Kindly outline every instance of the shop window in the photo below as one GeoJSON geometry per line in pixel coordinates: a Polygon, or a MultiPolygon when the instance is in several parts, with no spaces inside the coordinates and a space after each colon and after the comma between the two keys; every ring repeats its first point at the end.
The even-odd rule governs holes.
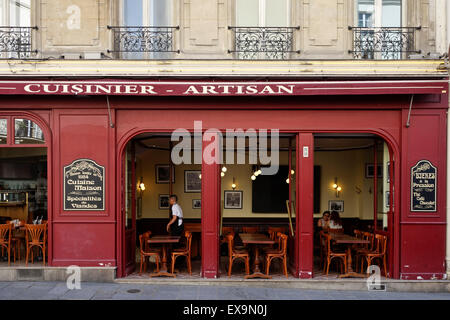
{"type": "Polygon", "coordinates": [[[30,120],[26,119],[18,119],[16,118],[14,122],[15,144],[45,144],[44,135],[41,128],[34,122],[30,120]]]}
{"type": "Polygon", "coordinates": [[[7,142],[7,120],[5,119],[0,119],[0,144],[6,144],[7,142]]]}

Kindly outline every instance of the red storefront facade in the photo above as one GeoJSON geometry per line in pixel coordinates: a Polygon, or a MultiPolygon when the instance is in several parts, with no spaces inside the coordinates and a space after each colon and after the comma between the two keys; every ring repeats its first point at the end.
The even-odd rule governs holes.
{"type": "MultiPolygon", "coordinates": [[[[24,117],[36,122],[43,130],[48,150],[48,182],[49,266],[90,266],[109,265],[117,267],[117,277],[126,276],[127,248],[124,224],[124,150],[127,143],[138,134],[152,132],[171,132],[179,127],[194,131],[194,121],[202,121],[204,130],[214,128],[223,131],[228,128],[277,128],[282,133],[294,134],[296,138],[297,195],[295,200],[297,216],[295,225],[294,252],[291,258],[291,272],[298,278],[313,278],[313,151],[306,155],[302,150],[314,150],[314,135],[321,133],[370,133],[380,137],[388,144],[392,159],[391,174],[393,178],[391,197],[393,208],[388,214],[389,224],[389,274],[391,278],[412,279],[444,278],[446,273],[445,259],[446,249],[446,144],[448,97],[448,80],[406,81],[378,81],[256,82],[229,81],[223,82],[139,81],[117,80],[44,82],[25,81],[2,82],[0,118],[24,117]],[[74,211],[63,210],[64,168],[78,159],[91,159],[104,168],[105,187],[104,210],[74,211]],[[437,170],[436,197],[436,210],[432,212],[411,211],[411,170],[420,160],[428,160],[437,170]]],[[[201,214],[202,236],[202,275],[206,278],[220,277],[219,262],[220,164],[202,164],[202,210],[201,214]]],[[[10,141],[0,147],[14,147],[14,142],[10,141]]],[[[209,143],[203,141],[203,149],[209,143]]]]}

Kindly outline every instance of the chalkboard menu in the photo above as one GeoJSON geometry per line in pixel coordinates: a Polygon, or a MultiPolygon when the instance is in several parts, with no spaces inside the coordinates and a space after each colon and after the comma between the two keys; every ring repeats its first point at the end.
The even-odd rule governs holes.
{"type": "Polygon", "coordinates": [[[69,211],[103,210],[104,210],[104,167],[99,165],[95,161],[88,159],[79,159],[74,161],[69,165],[64,167],[64,195],[64,210],[69,211]]]}
{"type": "Polygon", "coordinates": [[[411,211],[416,212],[436,212],[437,168],[432,165],[430,161],[426,160],[419,160],[416,165],[411,168],[411,211]]]}

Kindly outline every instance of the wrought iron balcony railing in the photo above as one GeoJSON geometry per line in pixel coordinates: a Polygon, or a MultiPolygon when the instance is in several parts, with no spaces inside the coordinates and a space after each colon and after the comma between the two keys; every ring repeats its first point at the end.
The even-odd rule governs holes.
{"type": "Polygon", "coordinates": [[[108,26],[107,28],[113,31],[114,46],[114,50],[108,50],[108,52],[137,53],[175,52],[179,53],[179,50],[174,50],[173,46],[174,30],[178,30],[179,26],[173,27],[161,27],[139,26],[108,26]]]}
{"type": "Polygon", "coordinates": [[[227,27],[234,32],[234,50],[228,50],[229,53],[236,53],[236,59],[260,59],[283,60],[290,58],[290,53],[300,53],[300,51],[293,50],[293,39],[294,31],[300,29],[300,27],[227,27]]]}
{"type": "Polygon", "coordinates": [[[30,58],[32,53],[37,53],[37,50],[32,50],[32,30],[37,30],[39,27],[18,27],[0,26],[0,58],[17,58],[21,59],[30,58]]]}
{"type": "Polygon", "coordinates": [[[415,49],[415,31],[421,29],[421,27],[380,27],[376,28],[354,27],[349,26],[348,28],[353,31],[353,48],[348,52],[353,54],[354,59],[380,59],[391,60],[406,59],[409,54],[418,53],[422,51],[415,49]]]}

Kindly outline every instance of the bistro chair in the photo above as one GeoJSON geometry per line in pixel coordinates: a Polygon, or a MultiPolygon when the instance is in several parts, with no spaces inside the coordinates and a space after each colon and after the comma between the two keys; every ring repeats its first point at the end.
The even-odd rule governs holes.
{"type": "Polygon", "coordinates": [[[358,248],[356,249],[355,256],[355,262],[356,268],[357,270],[359,265],[359,261],[362,257],[364,260],[364,256],[369,253],[374,253],[378,252],[377,250],[375,240],[374,242],[375,237],[373,233],[369,232],[362,232],[362,239],[370,242],[368,244],[364,244],[358,248]]]}
{"type": "Polygon", "coordinates": [[[270,240],[275,241],[278,243],[279,242],[278,240],[277,233],[287,233],[287,231],[286,227],[268,227],[268,232],[270,240]]]}
{"type": "Polygon", "coordinates": [[[255,227],[242,227],[242,232],[245,233],[258,233],[259,229],[256,225],[255,227]]]}
{"type": "Polygon", "coordinates": [[[159,272],[159,270],[160,250],[155,248],[156,249],[151,249],[149,248],[148,239],[149,241],[151,234],[151,230],[139,235],[140,251],[140,270],[139,274],[142,274],[142,269],[144,266],[144,272],[146,272],[147,268],[147,258],[151,256],[155,257],[156,268],[156,272],[159,272]]]}
{"type": "MultiPolygon", "coordinates": [[[[25,232],[19,230],[15,230],[16,226],[13,228],[13,234],[11,238],[12,245],[14,257],[14,262],[16,262],[16,252],[17,250],[17,255],[19,262],[21,259],[21,251],[22,243],[24,243],[25,245],[26,239],[25,232]]],[[[21,220],[18,226],[18,227],[23,226],[25,225],[25,221],[21,220]]]]}
{"type": "Polygon", "coordinates": [[[270,267],[272,260],[277,258],[282,259],[284,272],[284,274],[288,279],[287,266],[287,244],[288,236],[278,231],[277,236],[279,240],[279,245],[278,249],[266,250],[265,249],[266,257],[266,275],[269,275],[270,267]]]}
{"type": "Polygon", "coordinates": [[[42,224],[25,224],[26,234],[26,265],[28,265],[29,257],[31,253],[31,260],[33,264],[34,262],[33,248],[37,248],[42,250],[43,258],[43,265],[45,266],[46,261],[46,257],[47,227],[47,223],[42,224]]]}
{"type": "Polygon", "coordinates": [[[378,259],[379,259],[383,266],[385,276],[387,276],[386,252],[387,248],[387,236],[379,234],[375,234],[375,245],[376,249],[371,252],[368,252],[362,255],[363,259],[361,261],[361,271],[363,270],[364,260],[364,258],[367,263],[367,268],[369,268],[372,264],[373,260],[378,259]]]}
{"type": "Polygon", "coordinates": [[[226,235],[229,234],[234,234],[235,232],[234,233],[234,228],[232,227],[222,227],[222,235],[221,242],[219,243],[224,244],[222,243],[227,243],[226,235]]]}
{"type": "MultiPolygon", "coordinates": [[[[328,276],[330,264],[331,264],[332,259],[337,258],[342,262],[343,262],[344,268],[346,273],[347,271],[347,252],[336,252],[332,250],[331,245],[331,235],[323,233],[324,236],[326,240],[326,245],[325,249],[326,253],[326,262],[324,265],[324,269],[323,271],[328,276]]],[[[341,266],[341,273],[343,273],[342,267],[342,263],[341,266]]]]}
{"type": "Polygon", "coordinates": [[[234,246],[234,234],[227,234],[226,237],[228,243],[229,265],[228,270],[228,274],[229,278],[231,275],[233,262],[237,259],[243,259],[245,263],[245,269],[246,275],[250,275],[249,260],[249,254],[248,250],[242,249],[236,249],[234,246]]]}
{"type": "Polygon", "coordinates": [[[187,265],[189,274],[192,275],[191,258],[191,251],[192,233],[189,231],[185,231],[186,245],[184,248],[178,248],[173,250],[171,254],[172,257],[171,262],[172,260],[172,265],[171,272],[174,273],[175,264],[176,258],[181,256],[185,256],[187,260],[187,265]]]}
{"type": "Polygon", "coordinates": [[[11,242],[11,236],[12,226],[9,222],[5,224],[1,224],[0,227],[0,245],[2,248],[2,255],[5,249],[7,249],[6,250],[8,257],[8,265],[10,265],[11,242]]]}

